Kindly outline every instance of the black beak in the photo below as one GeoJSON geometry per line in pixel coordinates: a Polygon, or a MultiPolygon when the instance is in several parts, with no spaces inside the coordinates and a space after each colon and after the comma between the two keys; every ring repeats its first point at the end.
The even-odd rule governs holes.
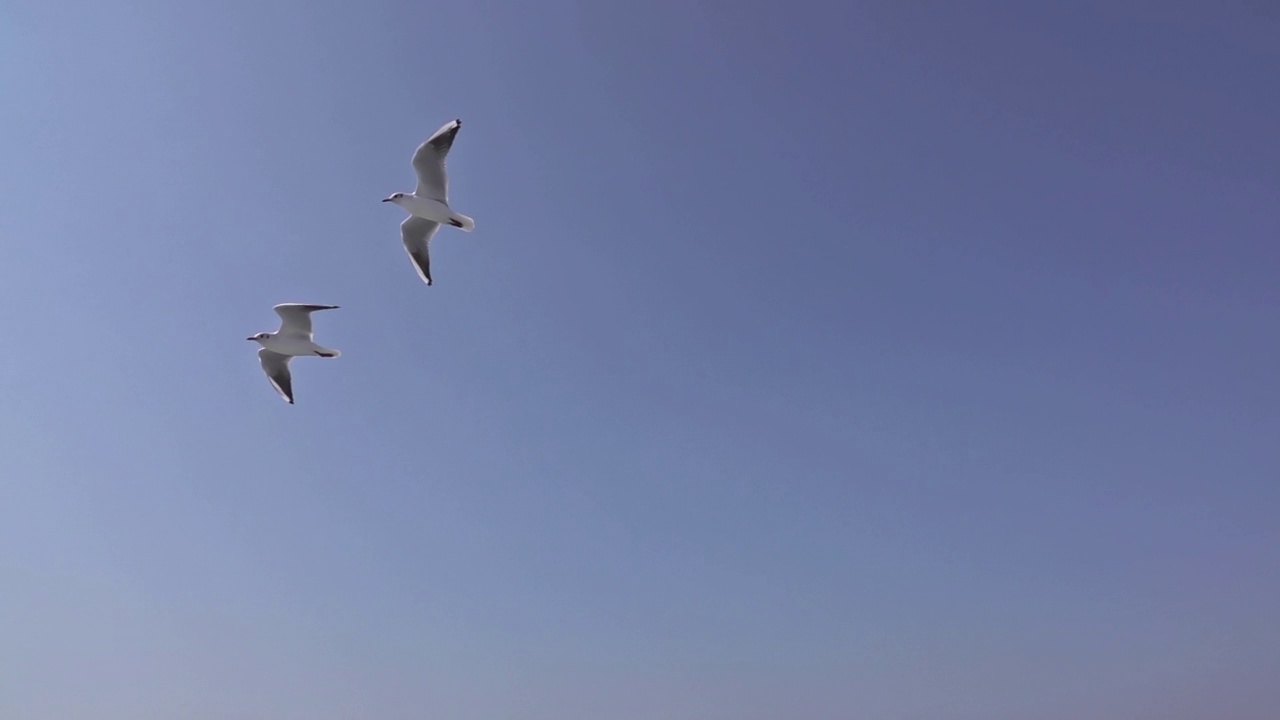
{"type": "Polygon", "coordinates": [[[381,201],[384,202],[388,202],[392,200],[391,198],[385,198],[381,201]]]}
{"type": "Polygon", "coordinates": [[[248,337],[245,339],[250,341],[255,340],[255,337],[248,337]]]}

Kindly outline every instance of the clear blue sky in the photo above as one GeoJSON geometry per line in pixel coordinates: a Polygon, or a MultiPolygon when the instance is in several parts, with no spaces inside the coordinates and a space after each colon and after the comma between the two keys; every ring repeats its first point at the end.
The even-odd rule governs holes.
{"type": "Polygon", "coordinates": [[[0,5],[0,330],[0,713],[6,720],[650,719],[1068,720],[1113,718],[1270,720],[1280,715],[1280,412],[1280,14],[1262,2],[579,2],[16,2],[0,5]],[[419,141],[454,116],[465,122],[450,159],[452,203],[479,223],[473,235],[442,229],[433,246],[434,288],[419,282],[398,239],[402,212],[378,200],[414,184],[408,158],[419,141]],[[343,350],[342,359],[295,361],[296,407],[280,402],[244,337],[276,326],[275,302],[341,304],[317,319],[317,340],[343,350]]]}

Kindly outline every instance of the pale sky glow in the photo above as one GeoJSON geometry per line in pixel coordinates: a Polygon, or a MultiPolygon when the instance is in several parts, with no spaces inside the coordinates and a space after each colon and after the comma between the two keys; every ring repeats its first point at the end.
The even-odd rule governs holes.
{"type": "Polygon", "coordinates": [[[1261,3],[757,2],[42,2],[0,4],[0,329],[0,718],[7,720],[467,720],[1031,720],[1273,720],[1280,715],[1280,482],[1280,16],[1261,3]],[[409,157],[422,139],[456,116],[464,122],[449,159],[451,205],[478,223],[470,235],[444,227],[432,243],[433,288],[418,280],[399,241],[403,211],[380,199],[415,186],[409,157]],[[294,407],[276,397],[246,336],[275,327],[281,301],[341,305],[317,318],[317,339],[343,356],[294,362],[294,407]]]}

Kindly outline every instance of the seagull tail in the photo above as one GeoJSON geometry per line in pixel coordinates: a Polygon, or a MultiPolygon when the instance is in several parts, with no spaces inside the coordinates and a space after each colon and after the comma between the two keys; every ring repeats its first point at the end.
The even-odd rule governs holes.
{"type": "Polygon", "coordinates": [[[321,357],[332,358],[336,358],[341,356],[341,352],[337,349],[317,346],[315,353],[321,357]]]}
{"type": "Polygon", "coordinates": [[[453,219],[458,223],[454,226],[461,228],[464,232],[472,232],[475,228],[475,221],[470,217],[459,213],[455,213],[453,219]]]}

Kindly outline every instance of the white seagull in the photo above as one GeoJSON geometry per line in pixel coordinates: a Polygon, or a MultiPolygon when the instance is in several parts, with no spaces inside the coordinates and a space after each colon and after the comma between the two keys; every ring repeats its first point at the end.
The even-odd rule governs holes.
{"type": "Polygon", "coordinates": [[[428,286],[432,285],[429,256],[429,242],[441,224],[447,224],[470,233],[475,227],[474,220],[451,209],[447,200],[448,184],[446,172],[446,157],[461,126],[460,118],[444,125],[418,147],[411,161],[419,183],[412,194],[397,192],[382,201],[396,203],[411,214],[401,225],[402,241],[420,277],[428,286]]]}
{"type": "Polygon", "coordinates": [[[340,351],[315,344],[312,339],[312,322],[310,314],[314,311],[336,309],[340,306],[291,303],[276,304],[273,309],[281,318],[281,328],[275,332],[261,332],[246,339],[263,345],[258,353],[262,367],[272,385],[286,402],[294,404],[289,362],[295,356],[315,356],[332,358],[340,356],[340,351]]]}

